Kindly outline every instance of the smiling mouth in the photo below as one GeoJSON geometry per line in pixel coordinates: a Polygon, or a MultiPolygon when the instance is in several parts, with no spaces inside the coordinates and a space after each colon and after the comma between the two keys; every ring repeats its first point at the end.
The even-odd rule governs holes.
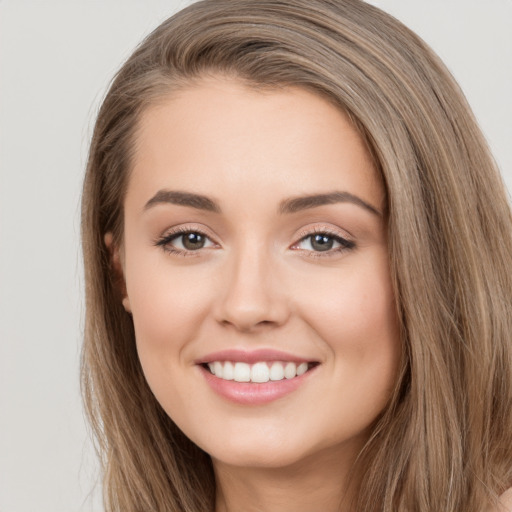
{"type": "Polygon", "coordinates": [[[244,383],[264,383],[272,381],[290,380],[299,377],[319,364],[315,362],[303,362],[298,364],[294,362],[272,361],[263,361],[252,364],[242,362],[220,361],[215,361],[201,365],[213,375],[218,378],[223,380],[244,383]]]}

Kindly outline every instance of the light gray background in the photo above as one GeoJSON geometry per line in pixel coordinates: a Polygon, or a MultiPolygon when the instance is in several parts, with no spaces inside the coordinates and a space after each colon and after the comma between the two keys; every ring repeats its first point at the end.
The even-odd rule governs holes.
{"type": "MultiPolygon", "coordinates": [[[[78,373],[82,315],[82,288],[79,242],[79,202],[81,181],[94,117],[109,80],[140,39],[166,17],[191,2],[175,0],[0,0],[0,512],[58,512],[101,511],[99,486],[93,491],[96,480],[95,456],[86,429],[79,396],[78,373]]],[[[460,82],[491,145],[510,190],[512,180],[512,0],[372,0],[374,4],[396,16],[420,34],[438,52],[460,82]]]]}

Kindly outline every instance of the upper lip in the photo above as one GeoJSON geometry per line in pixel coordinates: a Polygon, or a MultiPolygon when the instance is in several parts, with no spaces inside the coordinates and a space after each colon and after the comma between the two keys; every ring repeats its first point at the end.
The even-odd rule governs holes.
{"type": "Polygon", "coordinates": [[[227,349],[211,353],[197,360],[195,364],[204,364],[219,361],[223,361],[244,362],[250,364],[267,361],[279,361],[294,362],[299,364],[305,362],[315,362],[314,360],[302,357],[285,352],[272,349],[259,349],[250,351],[237,349],[227,349]]]}

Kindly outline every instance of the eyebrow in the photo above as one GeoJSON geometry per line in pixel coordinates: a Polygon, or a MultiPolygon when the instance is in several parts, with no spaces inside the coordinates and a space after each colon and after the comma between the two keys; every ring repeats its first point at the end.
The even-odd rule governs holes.
{"type": "Polygon", "coordinates": [[[222,212],[218,203],[206,196],[188,192],[164,190],[160,190],[146,203],[144,209],[146,210],[158,204],[168,203],[195,208],[198,209],[218,213],[222,212]]]}
{"type": "MultiPolygon", "coordinates": [[[[361,207],[375,215],[382,216],[382,213],[376,208],[357,196],[347,192],[336,192],[309,195],[290,198],[282,201],[279,206],[279,213],[284,214],[291,214],[300,211],[325,205],[339,203],[350,203],[361,207]]],[[[221,209],[218,203],[214,200],[206,196],[194,193],[180,191],[160,190],[145,204],[144,211],[156,205],[161,204],[169,203],[217,213],[221,213],[221,209]]]]}
{"type": "Polygon", "coordinates": [[[295,213],[302,210],[308,209],[330,204],[341,203],[350,203],[358,206],[378,216],[382,216],[382,213],[376,208],[357,196],[347,192],[335,192],[310,195],[287,199],[281,202],[279,212],[285,214],[295,213]]]}

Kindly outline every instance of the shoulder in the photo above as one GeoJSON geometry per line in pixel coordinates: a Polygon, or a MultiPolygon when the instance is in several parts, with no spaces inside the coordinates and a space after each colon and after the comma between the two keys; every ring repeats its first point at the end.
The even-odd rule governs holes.
{"type": "Polygon", "coordinates": [[[498,508],[493,511],[494,512],[512,512],[512,487],[511,487],[500,496],[500,504],[498,508]]]}

